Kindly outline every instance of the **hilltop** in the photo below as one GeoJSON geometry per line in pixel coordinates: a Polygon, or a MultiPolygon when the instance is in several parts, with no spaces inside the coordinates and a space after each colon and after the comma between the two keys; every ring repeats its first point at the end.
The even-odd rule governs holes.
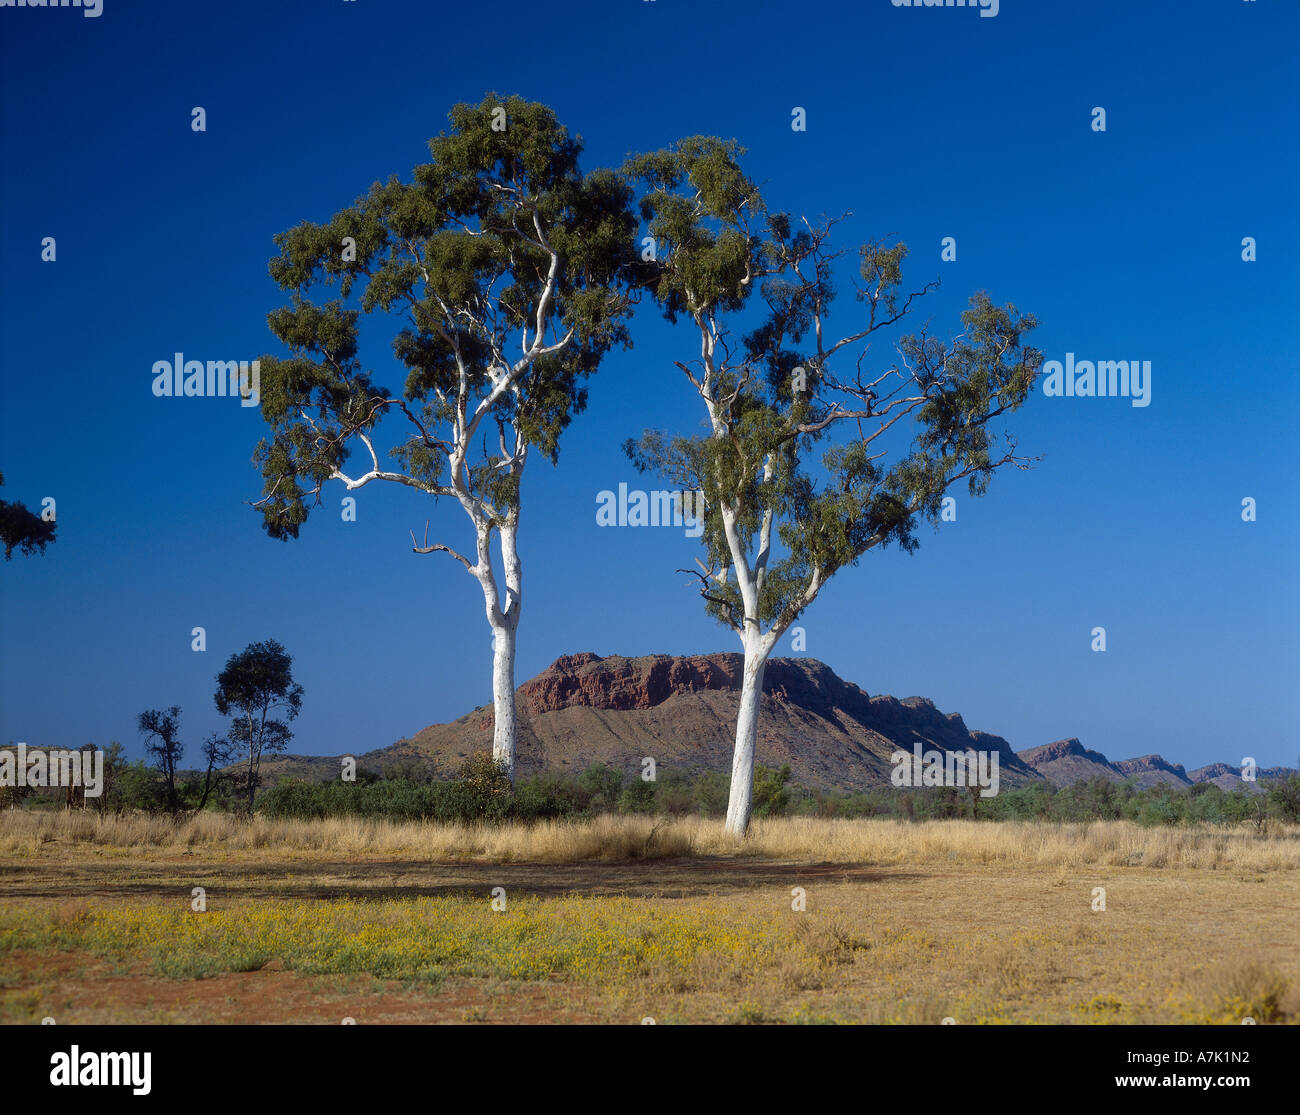
{"type": "MultiPolygon", "coordinates": [[[[789,762],[794,781],[812,789],[855,791],[889,787],[890,754],[917,744],[944,751],[984,750],[998,752],[1001,784],[1008,787],[1044,778],[1059,786],[1097,776],[1120,783],[1132,776],[1143,789],[1158,783],[1181,787],[1208,780],[1225,789],[1259,787],[1242,781],[1237,767],[1217,762],[1191,772],[1156,755],[1115,761],[1071,738],[1016,752],[1002,736],[968,728],[959,713],[943,713],[928,698],[873,695],[838,676],[827,664],[811,658],[775,658],[767,665],[759,726],[757,761],[773,767],[789,762]]],[[[563,656],[518,688],[517,771],[522,778],[548,770],[576,772],[598,761],[632,775],[640,773],[642,757],[651,756],[659,767],[691,773],[730,770],[743,660],[741,654],[608,656],[585,652],[563,656]]],[[[430,725],[410,737],[356,756],[361,767],[392,773],[413,764],[450,779],[470,755],[492,748],[493,709],[485,704],[448,723],[430,725]]],[[[338,775],[338,758],[287,756],[263,761],[264,776],[270,781],[283,774],[321,781],[338,775]]],[[[1286,775],[1286,767],[1259,771],[1260,780],[1286,775]]]]}

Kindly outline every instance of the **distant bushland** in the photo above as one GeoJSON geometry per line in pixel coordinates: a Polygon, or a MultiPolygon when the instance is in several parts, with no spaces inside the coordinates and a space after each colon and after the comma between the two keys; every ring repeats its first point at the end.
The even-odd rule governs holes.
{"type": "MultiPolygon", "coordinates": [[[[647,815],[712,818],[726,816],[729,776],[718,771],[685,772],[661,767],[650,782],[597,761],[576,773],[549,771],[517,779],[514,788],[486,751],[468,760],[453,779],[440,779],[416,759],[393,765],[383,772],[358,768],[354,781],[318,781],[286,776],[257,793],[256,811],[270,819],[323,820],[337,817],[397,822],[490,823],[510,821],[581,820],[598,816],[647,815]]],[[[788,763],[779,768],[755,767],[754,816],[838,819],[878,818],[920,822],[942,820],[1082,822],[1129,821],[1144,826],[1195,824],[1264,826],[1269,819],[1300,824],[1300,775],[1259,783],[1264,793],[1222,789],[1209,781],[1182,787],[1161,784],[1143,790],[1134,779],[1118,783],[1098,777],[1058,787],[1045,780],[1005,788],[988,799],[964,789],[931,787],[843,792],[813,789],[792,782],[788,763]]],[[[167,798],[159,770],[142,761],[126,762],[117,743],[106,752],[104,795],[84,803],[94,812],[116,815],[166,813],[167,798]]],[[[240,798],[224,783],[205,800],[202,772],[182,771],[176,774],[183,811],[226,812],[240,808],[240,798]]],[[[65,793],[58,788],[0,788],[0,805],[38,811],[63,808],[65,793]]]]}
{"type": "MultiPolygon", "coordinates": [[[[450,822],[505,820],[579,819],[604,814],[644,814],[721,817],[727,812],[729,777],[716,771],[693,774],[660,770],[655,781],[643,781],[598,762],[576,774],[549,772],[519,779],[513,792],[486,755],[470,761],[456,780],[436,781],[412,777],[412,772],[386,778],[360,772],[356,782],[310,782],[285,778],[267,790],[259,801],[260,811],[273,818],[316,819],[351,816],[398,821],[427,820],[450,822]]],[[[992,821],[1040,820],[1058,822],[1125,820],[1144,825],[1208,823],[1220,825],[1261,824],[1270,817],[1295,823],[1294,787],[1281,782],[1262,795],[1203,783],[1180,789],[1164,785],[1141,790],[1134,781],[1116,783],[1098,778],[1058,788],[1045,781],[1012,788],[986,799],[952,788],[883,789],[856,793],[817,792],[791,783],[788,765],[776,770],[759,766],[755,773],[754,813],[759,817],[886,818],[921,821],[965,818],[992,821]]]]}

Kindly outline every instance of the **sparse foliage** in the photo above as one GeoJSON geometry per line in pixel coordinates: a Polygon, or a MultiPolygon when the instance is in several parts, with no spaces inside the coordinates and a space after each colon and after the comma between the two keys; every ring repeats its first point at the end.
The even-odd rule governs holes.
{"type": "Polygon", "coordinates": [[[964,314],[962,334],[944,344],[924,329],[896,341],[898,360],[882,371],[864,371],[868,344],[877,333],[899,324],[935,282],[908,290],[901,277],[907,246],[873,241],[858,248],[854,296],[859,308],[852,330],[835,338],[826,324],[837,293],[833,220],[816,223],[771,210],[740,166],[738,145],[709,137],[694,137],[628,162],[624,172],[642,185],[641,214],[661,250],[647,283],[669,322],[688,321],[698,359],[675,361],[705,405],[710,433],[675,437],[649,430],[625,448],[637,467],[666,476],[676,488],[704,491],[704,558],[697,575],[707,611],[738,634],[746,654],[727,829],[743,835],[752,809],[754,746],[764,667],[772,648],[834,575],[873,549],[891,544],[914,551],[918,520],[938,521],[945,491],[964,478],[971,496],[983,495],[996,469],[1029,466],[1011,438],[995,434],[994,420],[1024,404],[1034,384],[1042,355],[1024,343],[1035,319],[977,293],[964,314]],[[851,372],[841,368],[856,353],[851,372]]]}
{"type": "MultiPolygon", "coordinates": [[[[303,688],[292,679],[292,659],[278,642],[273,639],[250,644],[245,650],[231,656],[218,677],[214,702],[219,714],[232,717],[228,744],[247,756],[245,779],[246,808],[251,814],[259,779],[260,762],[263,755],[283,752],[292,736],[287,722],[296,718],[301,708],[303,688]]],[[[210,741],[212,748],[207,757],[214,763],[219,744],[210,741]]]]}
{"type": "Polygon", "coordinates": [[[514,777],[514,641],[522,604],[522,570],[517,547],[521,479],[531,449],[555,462],[561,433],[586,404],[586,381],[613,345],[627,345],[634,223],[629,187],[610,171],[580,171],[581,145],[544,105],[490,93],[479,105],[457,104],[450,113],[451,129],[429,141],[432,162],[416,167],[410,184],[391,177],[324,224],[305,222],[275,238],[281,254],[271,262],[271,275],[290,295],[290,303],[268,315],[271,329],[290,351],[289,358],[262,357],[262,414],[272,431],[254,454],[265,481],[260,507],[268,534],[279,539],[295,538],[326,483],[337,480],[349,492],[380,480],[459,503],[473,528],[474,546],[468,557],[448,545],[410,536],[415,553],[448,553],[479,582],[494,639],[494,754],[514,777]],[[405,387],[396,395],[359,358],[361,316],[383,329],[396,317],[405,322],[392,343],[393,354],[406,371],[405,387]],[[381,462],[376,443],[386,418],[395,422],[388,462],[381,462]],[[340,297],[314,302],[308,294],[333,285],[340,297]],[[359,472],[348,466],[354,451],[365,461],[359,472]],[[494,570],[494,542],[504,586],[494,570]]]}
{"type": "Polygon", "coordinates": [[[180,811],[180,799],[178,793],[177,772],[185,748],[179,737],[181,710],[177,705],[165,710],[150,709],[139,714],[137,719],[138,729],[145,738],[146,751],[152,759],[162,778],[164,798],[168,811],[175,815],[180,811]]]}

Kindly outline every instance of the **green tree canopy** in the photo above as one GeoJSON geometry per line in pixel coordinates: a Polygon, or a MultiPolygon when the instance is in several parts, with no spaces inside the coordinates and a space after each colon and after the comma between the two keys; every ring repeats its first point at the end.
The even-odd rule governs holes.
{"type": "Polygon", "coordinates": [[[531,448],[556,461],[561,433],[587,404],[586,380],[613,346],[630,344],[627,324],[639,271],[630,185],[610,170],[580,171],[581,139],[570,135],[549,107],[491,93],[478,105],[458,104],[450,112],[451,129],[429,141],[432,162],[416,167],[411,183],[391,177],[324,224],[306,222],[275,238],[281,254],[271,262],[271,275],[290,295],[289,304],[269,314],[270,329],[289,348],[289,358],[262,357],[262,413],[272,431],[254,453],[265,483],[259,506],[271,537],[295,538],[326,481],[340,481],[349,492],[376,480],[401,484],[431,496],[455,498],[469,518],[476,542],[467,555],[445,543],[410,537],[415,553],[448,553],[479,582],[493,635],[494,755],[514,778],[514,643],[522,604],[522,567],[517,546],[521,477],[531,448]],[[406,378],[396,393],[358,356],[362,318],[381,331],[394,331],[391,349],[406,378]],[[381,420],[394,418],[387,461],[376,446],[381,420]],[[348,464],[354,451],[363,459],[359,472],[348,464]],[[494,570],[494,540],[504,584],[494,570]]]}
{"type": "Polygon", "coordinates": [[[764,664],[775,643],[839,570],[856,564],[867,551],[892,543],[914,551],[918,520],[938,521],[946,491],[964,479],[972,496],[984,494],[995,469],[1028,466],[1010,435],[994,430],[997,418],[1022,406],[1032,390],[1042,356],[1024,341],[1036,320],[977,292],[962,317],[963,332],[945,344],[924,330],[896,340],[897,360],[884,370],[864,371],[870,340],[899,323],[936,282],[908,291],[901,274],[907,246],[876,241],[859,246],[852,285],[857,319],[847,334],[831,335],[828,320],[837,296],[836,220],[811,221],[772,210],[738,164],[743,152],[734,142],[695,136],[664,150],[630,159],[623,170],[642,186],[641,214],[656,242],[656,259],[647,283],[668,321],[689,320],[696,359],[676,361],[706,406],[709,434],[673,436],[650,430],[624,447],[635,465],[705,495],[699,589],[709,612],[737,632],[747,653],[728,826],[741,833],[748,824],[756,711],[764,664]]]}
{"type": "Polygon", "coordinates": [[[292,677],[292,658],[275,639],[251,643],[241,652],[231,655],[218,677],[214,701],[219,714],[232,717],[229,745],[246,752],[245,788],[248,811],[252,811],[259,778],[260,760],[264,754],[284,752],[292,735],[287,723],[297,717],[301,709],[304,690],[292,677]]]}
{"type": "Polygon", "coordinates": [[[370,479],[394,480],[432,494],[468,497],[494,520],[517,504],[519,474],[529,444],[555,460],[561,433],[586,402],[584,381],[614,344],[627,344],[631,278],[637,267],[630,187],[611,171],[580,172],[581,145],[544,105],[490,93],[479,105],[457,104],[450,113],[452,129],[428,141],[433,161],[417,167],[409,184],[392,177],[324,224],[306,222],[275,238],[281,254],[271,264],[272,278],[292,294],[289,304],[268,316],[273,333],[291,350],[291,358],[262,357],[263,414],[274,432],[256,451],[267,487],[261,505],[267,531],[276,538],[295,537],[308,512],[304,501],[333,477],[356,487],[370,479]],[[391,348],[407,374],[398,397],[358,357],[359,319],[377,310],[402,321],[391,348]],[[390,451],[398,469],[382,468],[369,440],[382,416],[400,413],[408,432],[390,451]],[[354,448],[363,447],[371,468],[351,482],[342,472],[354,448]],[[309,301],[307,290],[336,285],[340,297],[323,302],[309,301]],[[484,425],[496,436],[474,442],[484,425]]]}

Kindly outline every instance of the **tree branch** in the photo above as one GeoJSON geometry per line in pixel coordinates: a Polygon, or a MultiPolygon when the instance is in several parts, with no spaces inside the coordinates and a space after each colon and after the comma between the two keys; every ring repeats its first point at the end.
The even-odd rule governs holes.
{"type": "Polygon", "coordinates": [[[440,552],[446,552],[461,563],[470,574],[475,574],[475,569],[465,557],[453,549],[443,544],[428,545],[427,538],[429,523],[427,519],[424,535],[424,541],[422,545],[416,543],[413,531],[410,531],[413,548],[413,552],[421,554],[440,552]]]}

